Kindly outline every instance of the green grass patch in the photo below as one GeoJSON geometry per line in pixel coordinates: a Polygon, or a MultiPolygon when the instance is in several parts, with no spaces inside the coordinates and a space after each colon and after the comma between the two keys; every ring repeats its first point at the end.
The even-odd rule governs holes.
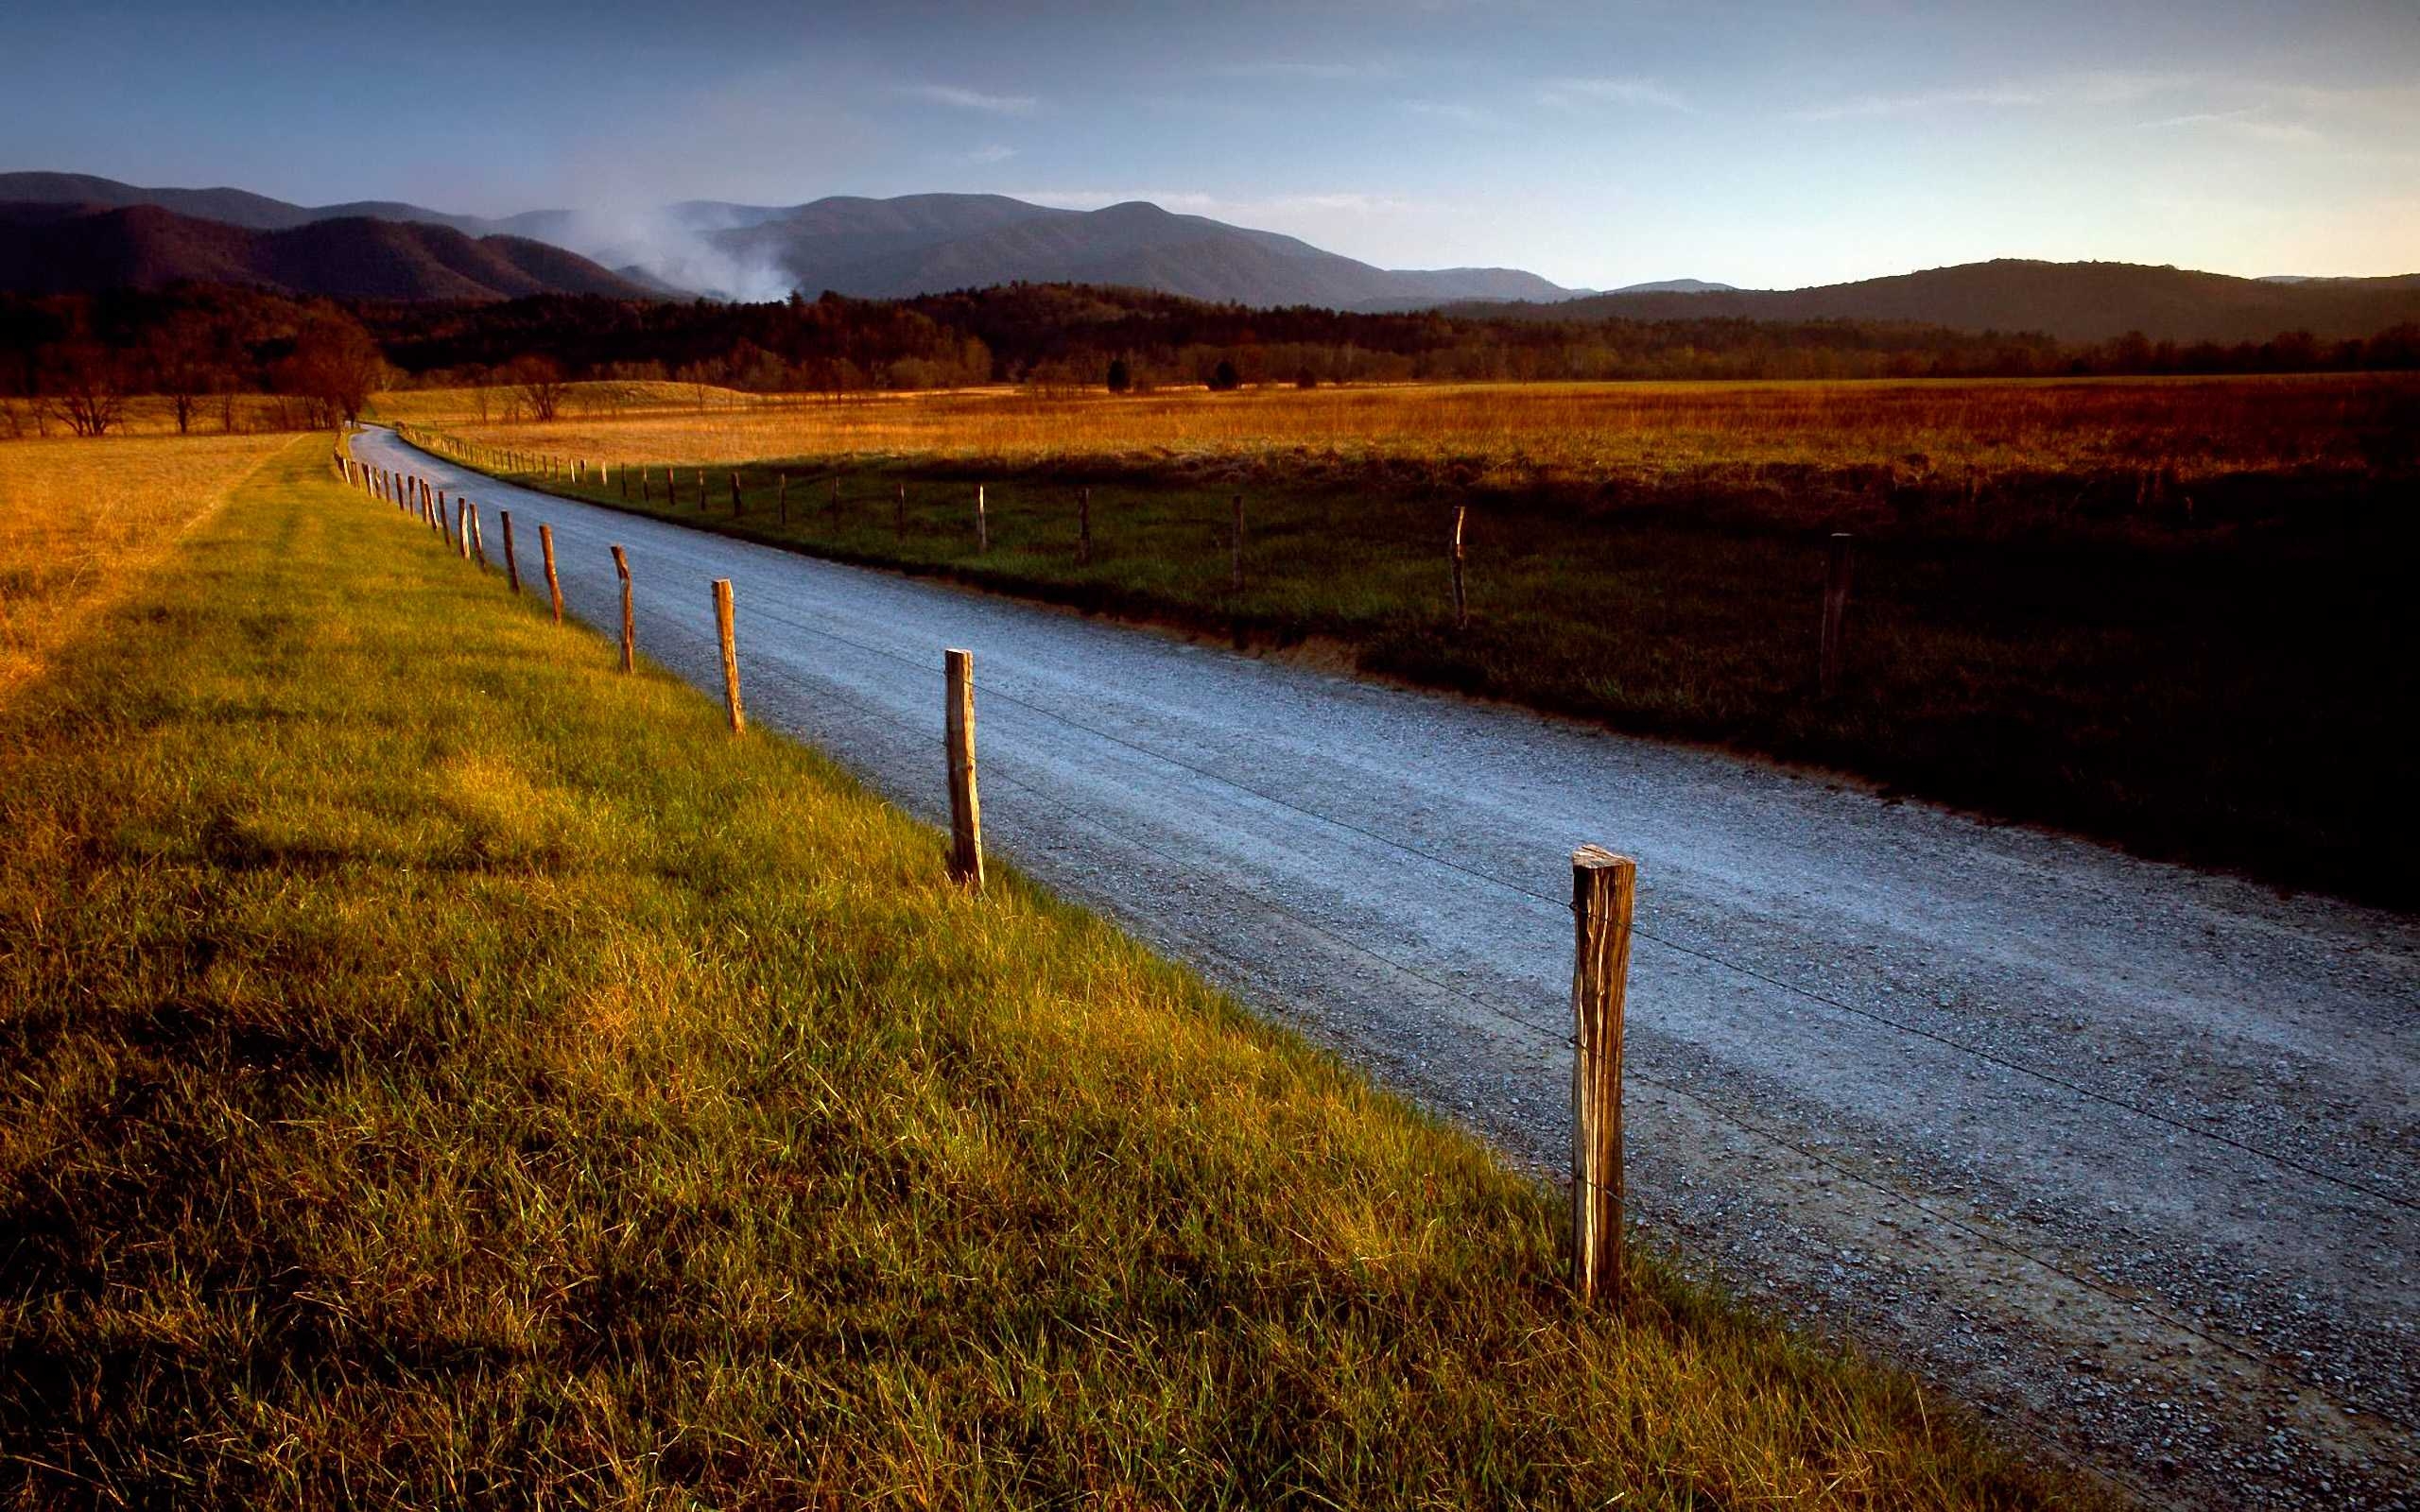
{"type": "Polygon", "coordinates": [[[325,480],[323,438],[277,458],[64,664],[0,715],[0,1501],[12,1504],[1226,1505],[2030,1506],[2073,1492],[2004,1456],[1903,1378],[1802,1342],[1652,1264],[1625,1312],[1578,1315],[1562,1291],[1556,1204],[1465,1134],[1423,1115],[1010,870],[978,901],[942,881],[940,842],[811,752],[761,733],[732,740],[711,701],[508,595],[409,522],[325,480]]]}
{"type": "Polygon", "coordinates": [[[735,515],[725,468],[679,470],[679,505],[666,505],[664,466],[650,467],[645,505],[621,472],[605,487],[516,474],[515,482],[771,543],[1269,645],[1331,638],[1366,671],[1596,720],[1632,732],[1705,742],[1848,771],[1899,792],[2095,835],[2141,850],[2402,906],[2420,903],[2420,876],[2404,860],[2420,836],[2396,713],[2420,703],[2420,662],[2390,652],[2420,636],[2420,606],[2404,580],[2420,534],[2397,484],[2341,469],[2214,475],[2183,487],[2143,471],[1907,478],[1884,468],[1710,467],[1594,494],[1478,495],[1414,467],[1403,478],[1312,479],[1250,468],[1229,479],[1127,469],[1009,469],[810,458],[739,468],[744,512],[735,515]],[[1820,698],[1816,657],[1826,535],[1837,527],[1858,536],[1841,693],[1820,698]],[[1477,497],[1468,530],[1470,627],[1453,625],[1446,548],[1455,505],[1477,497]],[[1231,496],[1244,492],[1248,516],[1244,590],[1230,586],[1231,496]],[[1092,561],[1078,562],[1078,490],[1091,488],[1092,561]],[[975,489],[986,486],[990,549],[976,545],[975,489]]]}

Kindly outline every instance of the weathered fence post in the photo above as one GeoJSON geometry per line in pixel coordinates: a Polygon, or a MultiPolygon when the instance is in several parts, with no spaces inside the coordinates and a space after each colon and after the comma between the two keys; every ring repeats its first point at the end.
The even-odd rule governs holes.
{"type": "Polygon", "coordinates": [[[542,523],[540,529],[544,574],[549,593],[554,621],[560,626],[563,618],[563,601],[557,572],[553,539],[550,524],[542,523]]]}
{"type": "Polygon", "coordinates": [[[777,473],[777,523],[784,527],[787,525],[786,495],[786,473],[777,473]]]}
{"type": "Polygon", "coordinates": [[[1572,1286],[1583,1305],[1619,1294],[1623,1284],[1623,1208],[1624,1194],[1622,1106],[1624,1002],[1635,879],[1635,862],[1589,844],[1572,856],[1576,947],[1572,994],[1575,1027],[1573,1084],[1572,1286]]]}
{"type": "Polygon", "coordinates": [[[1451,580],[1452,603],[1456,630],[1467,630],[1468,618],[1465,587],[1465,564],[1464,533],[1467,507],[1458,504],[1455,513],[1451,547],[1451,580]]]}
{"type": "Polygon", "coordinates": [[[954,880],[968,884],[979,894],[984,884],[979,809],[975,757],[975,713],[971,651],[948,648],[945,652],[946,696],[946,737],[951,818],[950,875],[954,880]]]}
{"type": "Polygon", "coordinates": [[[734,735],[743,733],[745,725],[736,653],[733,589],[730,578],[713,580],[711,587],[723,670],[729,723],[734,735]]]}
{"type": "Polygon", "coordinates": [[[904,481],[895,485],[894,514],[894,532],[896,536],[904,537],[907,524],[907,490],[904,481]]]}
{"type": "Polygon", "coordinates": [[[1240,594],[1244,586],[1245,507],[1243,495],[1237,494],[1233,497],[1233,519],[1231,562],[1231,592],[1240,594]]]}
{"type": "Polygon", "coordinates": [[[510,592],[516,595],[522,591],[518,573],[511,515],[509,510],[499,509],[506,569],[510,592]]]}
{"type": "Polygon", "coordinates": [[[626,466],[621,470],[619,489],[621,500],[629,503],[631,494],[631,481],[630,469],[626,466]]]}
{"type": "Polygon", "coordinates": [[[710,494],[706,470],[700,468],[697,476],[698,497],[698,508],[701,515],[710,511],[710,494]]]}
{"type": "Polygon", "coordinates": [[[611,547],[620,584],[622,617],[622,635],[621,644],[623,670],[627,673],[634,671],[635,658],[635,627],[631,578],[624,548],[616,544],[611,547]]]}
{"type": "Polygon", "coordinates": [[[840,518],[842,504],[840,475],[837,472],[830,478],[829,502],[829,512],[836,522],[840,518]]]}
{"type": "Polygon", "coordinates": [[[1829,540],[1820,648],[1820,685],[1822,696],[1828,698],[1836,692],[1840,676],[1843,622],[1851,579],[1851,534],[1834,532],[1829,540]]]}
{"type": "Polygon", "coordinates": [[[739,518],[743,512],[743,501],[739,474],[735,471],[730,473],[729,479],[733,519],[739,518]]]}
{"type": "Polygon", "coordinates": [[[465,536],[466,557],[474,558],[482,569],[487,565],[479,519],[475,503],[465,500],[459,503],[466,522],[465,536]]]}
{"type": "Polygon", "coordinates": [[[978,484],[976,504],[976,519],[978,553],[988,553],[988,525],[984,485],[978,484]]]}
{"type": "Polygon", "coordinates": [[[1077,549],[1077,565],[1081,566],[1088,565],[1092,556],[1092,537],[1090,514],[1090,488],[1086,486],[1079,490],[1079,532],[1077,549]]]}

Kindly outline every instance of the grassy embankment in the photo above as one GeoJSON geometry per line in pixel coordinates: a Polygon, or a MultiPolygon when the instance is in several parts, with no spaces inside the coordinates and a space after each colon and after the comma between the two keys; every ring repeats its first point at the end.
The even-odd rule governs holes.
{"type": "MultiPolygon", "coordinates": [[[[683,507],[665,510],[661,465],[653,470],[653,512],[844,558],[907,567],[1119,614],[1275,642],[1334,637],[1365,669],[1601,720],[1627,730],[1710,741],[1845,769],[1916,794],[2294,883],[2413,903],[2414,806],[2394,730],[2420,692],[2406,571],[2417,536],[2410,509],[2420,381],[2334,377],[2213,381],[1462,387],[1039,400],[983,394],[576,417],[550,426],[454,426],[461,439],[598,460],[683,464],[683,507]],[[1858,536],[1844,692],[1826,703],[1813,686],[1824,535],[1837,528],[1858,536]],[[1455,504],[1470,503],[1470,630],[1450,624],[1444,541],[1455,504]],[[1248,494],[1247,587],[1229,590],[1229,498],[1248,494]],[[1075,561],[1077,489],[1093,488],[1094,562],[1075,561]],[[987,484],[992,549],[975,549],[975,482],[987,484]],[[730,518],[727,473],[743,457],[746,517],[730,518]],[[775,520],[776,475],[791,476],[789,525],[775,520]],[[893,529],[891,492],[909,485],[908,528],[893,529]]],[[[610,488],[544,486],[620,506],[620,477],[610,488]]]]}
{"type": "Polygon", "coordinates": [[[1806,1347],[1652,1266],[1624,1317],[1574,1315],[1561,1291],[1555,1203],[1461,1133],[1417,1114],[1093,919],[1007,875],[977,901],[942,880],[939,839],[782,740],[725,735],[715,705],[666,676],[621,677],[606,643],[550,622],[408,523],[329,481],[318,438],[283,454],[54,669],[0,710],[0,1503],[614,1503],[621,1504],[1595,1505],[2027,1506],[2071,1492],[2001,1458],[1900,1378],[1806,1347]]]}

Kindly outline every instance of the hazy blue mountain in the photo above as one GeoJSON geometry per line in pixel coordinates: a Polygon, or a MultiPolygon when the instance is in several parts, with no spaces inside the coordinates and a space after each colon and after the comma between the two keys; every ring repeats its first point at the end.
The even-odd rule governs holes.
{"type": "Polygon", "coordinates": [[[1691,293],[1616,292],[1556,304],[1491,307],[1493,313],[1528,313],[1539,318],[1690,319],[1712,317],[1770,320],[1855,319],[1916,321],[1975,331],[2041,332],[2070,341],[2105,340],[2136,331],[2154,340],[2239,342],[2301,329],[2324,338],[2363,337],[2398,323],[2420,322],[2420,275],[2287,283],[2131,264],[1998,260],[1797,290],[1723,290],[1691,293]]]}

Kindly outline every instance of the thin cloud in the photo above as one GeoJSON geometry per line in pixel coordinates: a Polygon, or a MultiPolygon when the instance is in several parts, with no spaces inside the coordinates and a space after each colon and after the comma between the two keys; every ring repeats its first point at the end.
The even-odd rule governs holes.
{"type": "Polygon", "coordinates": [[[945,161],[967,165],[989,165],[1006,162],[1017,156],[1017,148],[1000,144],[986,144],[963,152],[943,155],[945,161]]]}
{"type": "Polygon", "coordinates": [[[1693,108],[1677,94],[1653,79],[1637,77],[1563,77],[1549,80],[1539,94],[1542,103],[1567,108],[1584,104],[1608,104],[1691,112],[1693,108]]]}
{"type": "Polygon", "coordinates": [[[991,94],[946,84],[922,84],[902,87],[901,94],[953,108],[1008,115],[1028,115],[1039,109],[1040,101],[1032,95],[991,94]]]}
{"type": "Polygon", "coordinates": [[[1342,81],[1391,77],[1392,69],[1386,64],[1374,61],[1325,61],[1273,60],[1225,65],[1213,71],[1220,76],[1238,77],[1292,78],[1318,81],[1342,81]]]}
{"type": "Polygon", "coordinates": [[[2193,129],[2212,129],[2251,141],[2286,146],[2317,146],[2328,140],[2325,132],[2306,123],[2269,119],[2263,107],[2254,106],[2232,110],[2190,112],[2143,123],[2144,129],[2161,130],[2193,129]]]}
{"type": "Polygon", "coordinates": [[[1410,100],[1403,103],[1402,109],[1407,113],[1474,129],[1492,128],[1503,124],[1500,116],[1483,108],[1464,103],[1428,100],[1410,100]]]}
{"type": "Polygon", "coordinates": [[[1791,112],[1794,119],[1810,122],[1893,117],[1951,109],[1979,108],[2023,108],[2046,104],[2047,94],[2039,88],[2004,85],[1979,88],[1934,91],[1891,95],[1871,94],[1791,112]]]}

